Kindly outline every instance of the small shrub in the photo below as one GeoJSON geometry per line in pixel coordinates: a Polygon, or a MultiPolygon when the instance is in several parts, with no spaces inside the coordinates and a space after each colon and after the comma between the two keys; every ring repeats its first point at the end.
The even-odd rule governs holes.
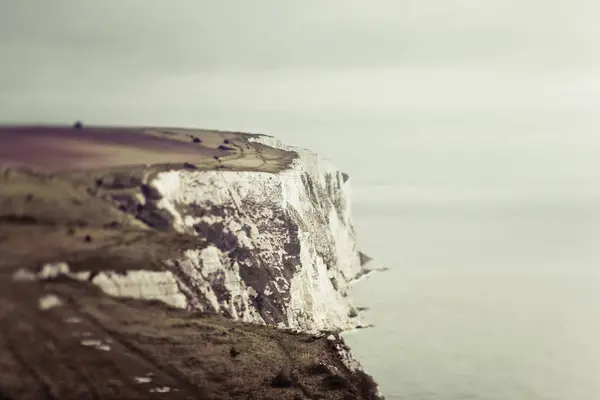
{"type": "Polygon", "coordinates": [[[339,375],[332,374],[324,378],[323,382],[326,388],[330,390],[340,390],[348,388],[351,386],[350,382],[345,378],[339,375]]]}
{"type": "Polygon", "coordinates": [[[329,368],[326,364],[319,362],[315,362],[309,366],[308,369],[308,373],[315,375],[328,374],[332,373],[331,372],[329,368]]]}
{"type": "Polygon", "coordinates": [[[290,373],[284,370],[282,370],[273,378],[271,382],[271,386],[275,388],[288,388],[293,386],[293,381],[290,373]]]}

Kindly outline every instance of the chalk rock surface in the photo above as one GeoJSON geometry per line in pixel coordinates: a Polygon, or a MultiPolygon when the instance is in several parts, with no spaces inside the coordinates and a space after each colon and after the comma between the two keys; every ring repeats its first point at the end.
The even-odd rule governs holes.
{"type": "MultiPolygon", "coordinates": [[[[349,283],[367,272],[364,254],[359,252],[350,211],[349,179],[330,162],[307,150],[289,147],[269,136],[227,132],[179,129],[78,127],[0,127],[0,242],[1,261],[0,314],[9,319],[24,316],[17,326],[51,344],[52,351],[40,348],[24,362],[18,329],[4,334],[9,345],[0,356],[0,374],[17,363],[26,368],[52,354],[59,359],[62,351],[76,343],[109,358],[108,364],[121,366],[114,382],[123,380],[124,365],[136,364],[128,383],[115,383],[114,396],[82,375],[77,391],[53,379],[46,370],[31,372],[34,387],[16,378],[0,384],[0,393],[17,398],[74,398],[88,392],[90,398],[118,398],[119,391],[163,398],[272,398],[379,398],[377,387],[352,356],[338,332],[362,325],[348,294],[349,283]],[[90,325],[81,332],[60,336],[61,322],[67,329],[81,323],[90,325]],[[200,360],[203,347],[207,354],[218,354],[216,366],[200,360]],[[257,357],[277,368],[253,371],[257,357]],[[272,349],[264,352],[246,342],[255,340],[272,349]],[[190,375],[204,373],[202,383],[190,381],[190,375]],[[182,350],[193,342],[197,357],[182,350]],[[146,343],[148,334],[159,342],[146,343]],[[184,363],[172,369],[163,365],[184,363]],[[146,384],[142,389],[129,383],[146,384]],[[162,342],[160,350],[151,346],[162,342]]],[[[72,359],[69,366],[85,361],[72,359]]]]}
{"type": "Polygon", "coordinates": [[[249,171],[201,171],[177,170],[159,173],[150,183],[161,196],[157,207],[170,212],[175,230],[207,238],[206,247],[191,249],[180,259],[170,260],[169,267],[187,282],[185,289],[192,307],[218,311],[232,318],[310,331],[354,328],[359,323],[348,296],[348,283],[362,271],[348,200],[348,182],[344,182],[342,173],[329,162],[306,150],[290,148],[269,137],[250,137],[250,142],[262,143],[297,154],[288,167],[276,173],[249,171]]]}

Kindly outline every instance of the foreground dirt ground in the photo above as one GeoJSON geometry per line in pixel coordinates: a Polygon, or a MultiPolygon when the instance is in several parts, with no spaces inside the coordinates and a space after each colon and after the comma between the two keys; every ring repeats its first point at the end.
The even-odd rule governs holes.
{"type": "Polygon", "coordinates": [[[0,316],[3,328],[0,335],[0,399],[255,399],[352,399],[369,398],[369,382],[361,376],[352,377],[337,358],[326,337],[287,333],[270,327],[238,323],[215,315],[197,314],[171,308],[159,302],[116,299],[103,295],[89,284],[62,279],[40,282],[15,282],[3,275],[0,285],[0,316]]]}
{"type": "Polygon", "coordinates": [[[18,279],[22,271],[37,272],[44,263],[66,261],[73,271],[103,271],[162,270],[161,260],[175,256],[204,238],[184,236],[168,229],[157,229],[153,212],[127,205],[122,199],[137,193],[144,184],[142,174],[163,169],[159,164],[123,166],[124,161],[140,158],[146,163],[190,163],[196,168],[214,169],[216,164],[235,169],[277,170],[291,160],[286,152],[278,153],[253,144],[236,134],[205,131],[173,131],[170,135],[158,130],[135,131],[121,137],[145,144],[119,154],[118,142],[110,129],[98,130],[84,140],[72,139],[82,130],[0,127],[0,310],[0,400],[139,399],[376,399],[374,383],[368,375],[349,371],[343,364],[327,335],[322,337],[286,332],[271,327],[234,322],[220,316],[172,308],[160,302],[111,298],[91,283],[61,276],[38,279],[18,279]],[[53,135],[76,150],[68,158],[53,158],[52,154],[26,158],[41,149],[35,146],[51,141],[53,135]],[[166,137],[171,137],[169,160],[154,147],[144,148],[158,137],[161,147],[166,137]],[[193,152],[176,150],[182,145],[198,144],[197,137],[206,147],[193,152]],[[35,141],[10,140],[25,134],[35,141]],[[89,164],[85,156],[92,148],[95,155],[89,164]]]}

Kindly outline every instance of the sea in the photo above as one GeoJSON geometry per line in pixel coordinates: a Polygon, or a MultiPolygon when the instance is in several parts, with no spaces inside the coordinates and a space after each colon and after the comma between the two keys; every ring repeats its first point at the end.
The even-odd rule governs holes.
{"type": "MultiPolygon", "coordinates": [[[[354,286],[352,295],[358,306],[369,307],[363,317],[375,327],[347,334],[346,339],[360,362],[377,379],[386,400],[600,400],[600,201],[583,197],[578,199],[536,196],[528,201],[528,195],[462,199],[431,201],[386,201],[381,197],[367,195],[354,205],[354,216],[363,247],[390,270],[372,275],[354,286]]],[[[398,189],[381,187],[379,193],[398,189]]]]}

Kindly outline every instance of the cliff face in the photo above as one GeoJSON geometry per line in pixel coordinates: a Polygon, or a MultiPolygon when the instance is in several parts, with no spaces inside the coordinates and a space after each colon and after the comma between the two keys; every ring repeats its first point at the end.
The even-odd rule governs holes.
{"type": "Polygon", "coordinates": [[[250,140],[299,154],[289,167],[278,173],[238,171],[200,171],[178,170],[159,173],[150,184],[162,195],[157,206],[169,212],[178,231],[198,235],[207,239],[205,246],[188,250],[183,258],[168,261],[169,268],[180,278],[181,288],[193,308],[217,311],[231,318],[310,331],[354,328],[359,322],[347,295],[348,283],[361,271],[360,260],[350,214],[348,185],[341,173],[329,162],[306,150],[292,149],[269,137],[261,136],[250,140]]]}
{"type": "MultiPolygon", "coordinates": [[[[203,131],[146,129],[143,143],[167,140],[172,157],[184,143],[186,161],[160,165],[151,163],[124,166],[122,162],[102,168],[96,158],[93,168],[62,168],[52,175],[10,168],[3,173],[3,186],[0,191],[0,222],[8,222],[3,251],[6,256],[0,265],[11,269],[13,282],[45,282],[63,278],[93,284],[112,297],[157,300],[177,309],[221,315],[232,321],[264,325],[304,332],[307,342],[324,341],[344,367],[327,362],[320,371],[344,382],[338,389],[364,394],[354,398],[377,398],[372,381],[365,380],[360,367],[339,335],[328,332],[351,329],[360,325],[358,314],[348,296],[349,284],[367,271],[366,258],[358,249],[350,211],[349,179],[330,162],[307,150],[290,147],[269,136],[203,131]],[[20,248],[23,239],[34,233],[43,245],[34,255],[20,248]],[[199,147],[202,155],[190,160],[189,144],[199,147]]],[[[85,139],[105,149],[114,139],[102,134],[85,139]]],[[[53,303],[49,308],[65,303],[52,294],[53,303]]],[[[60,130],[61,139],[72,133],[60,130]]],[[[135,137],[137,132],[129,133],[121,138],[135,137]]]]}

